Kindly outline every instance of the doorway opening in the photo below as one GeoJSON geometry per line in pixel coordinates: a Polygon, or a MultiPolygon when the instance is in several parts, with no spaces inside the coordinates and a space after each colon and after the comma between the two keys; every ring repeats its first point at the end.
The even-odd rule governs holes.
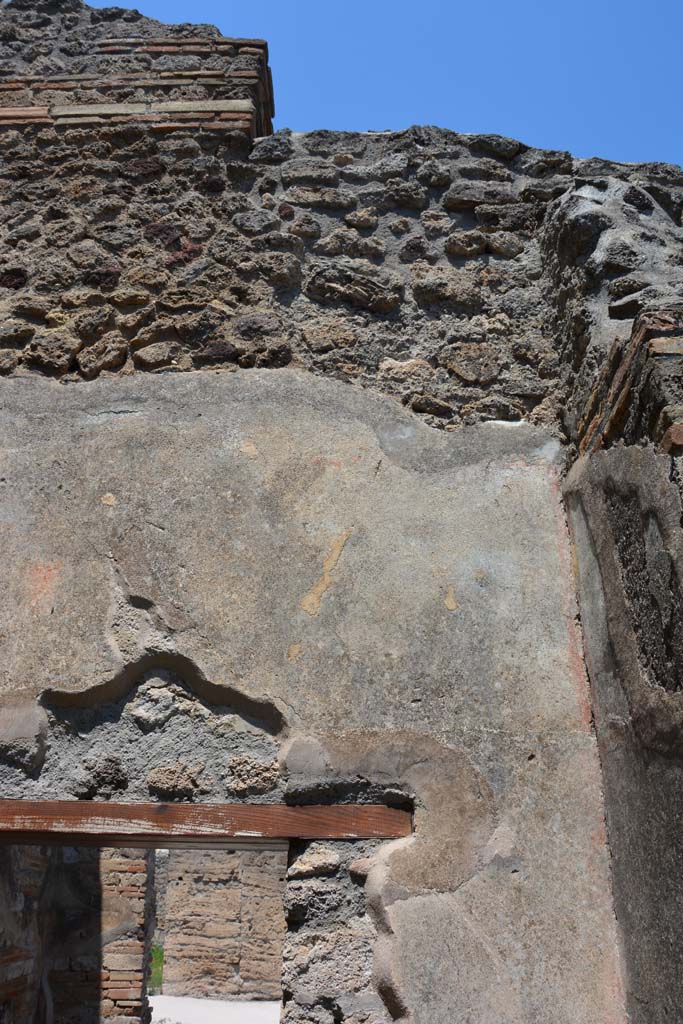
{"type": "Polygon", "coordinates": [[[282,960],[286,926],[284,904],[288,851],[286,846],[266,848],[237,848],[233,850],[156,850],[154,856],[154,923],[147,980],[147,989],[154,1024],[161,1020],[178,1024],[210,1023],[212,1018],[224,1024],[239,1020],[256,1024],[278,1024],[282,995],[282,960]]]}
{"type": "Polygon", "coordinates": [[[0,848],[0,1021],[7,1024],[197,1024],[245,1022],[276,1024],[281,1012],[283,947],[286,929],[284,905],[287,845],[260,848],[151,850],[129,847],[17,846],[0,848]]]}
{"type": "MultiPolygon", "coordinates": [[[[252,1015],[281,996],[283,1019],[292,1024],[310,1019],[386,1021],[386,998],[374,986],[372,967],[377,928],[364,892],[366,875],[385,841],[412,835],[412,798],[398,778],[384,774],[376,782],[363,771],[337,777],[291,778],[281,748],[288,729],[278,708],[209,681],[186,657],[157,653],[129,666],[103,687],[75,695],[47,690],[36,707],[19,707],[12,733],[21,739],[0,748],[0,811],[0,1024],[149,1024],[156,999],[204,999],[215,1009],[227,987],[243,1023],[267,1024],[252,1015]],[[194,929],[192,942],[176,943],[186,952],[182,995],[170,937],[156,942],[149,904],[158,901],[152,879],[158,866],[155,850],[219,853],[222,865],[198,870],[190,888],[178,869],[178,889],[217,911],[206,926],[208,939],[234,940],[232,953],[206,955],[200,967],[203,937],[194,914],[182,921],[186,931],[194,929]],[[265,893],[257,912],[246,908],[230,917],[236,881],[254,877],[247,850],[263,854],[273,871],[282,873],[282,851],[288,851],[284,889],[284,947],[280,954],[280,986],[276,989],[271,970],[274,956],[246,947],[266,916],[265,893]],[[232,895],[217,892],[231,877],[232,895]]],[[[167,1011],[161,1018],[174,1023],[182,1018],[167,1011]]],[[[250,892],[265,891],[266,883],[253,883],[250,892]]],[[[279,933],[271,921],[269,939],[279,933]]]]}
{"type": "Polygon", "coordinates": [[[309,927],[325,935],[363,914],[363,867],[357,863],[383,840],[411,834],[411,813],[381,805],[129,805],[83,801],[0,801],[0,1024],[213,1024],[276,1024],[283,1005],[297,996],[290,980],[283,983],[287,961],[300,965],[300,942],[309,927]]]}

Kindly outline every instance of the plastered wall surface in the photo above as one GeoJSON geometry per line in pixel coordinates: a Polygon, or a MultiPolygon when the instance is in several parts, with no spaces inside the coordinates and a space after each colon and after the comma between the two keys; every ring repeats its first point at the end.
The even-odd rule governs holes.
{"type": "MultiPolygon", "coordinates": [[[[417,800],[417,838],[386,848],[366,883],[381,938],[375,945],[375,983],[388,993],[395,1011],[421,1021],[477,1014],[481,1020],[529,1021],[539,1014],[560,1021],[623,1020],[597,758],[580,650],[566,527],[558,493],[558,445],[549,433],[528,426],[486,425],[452,436],[429,430],[389,399],[285,370],[150,377],[69,386],[38,380],[6,382],[2,424],[7,490],[4,555],[14,619],[3,624],[10,641],[3,700],[17,702],[16,678],[24,680],[23,701],[49,690],[48,704],[95,705],[122,696],[134,683],[127,670],[158,655],[219,704],[232,704],[237,693],[272,719],[285,786],[297,799],[372,784],[377,792],[409,793],[417,800]],[[30,417],[31,446],[13,440],[30,417]]],[[[45,793],[40,778],[51,778],[51,723],[42,769],[5,768],[4,793],[45,793]]],[[[147,743],[142,723],[138,758],[133,744],[122,747],[128,776],[142,771],[147,743]]],[[[225,799],[218,778],[203,799],[225,799]]],[[[197,749],[189,746],[176,757],[193,763],[197,749]]]]}

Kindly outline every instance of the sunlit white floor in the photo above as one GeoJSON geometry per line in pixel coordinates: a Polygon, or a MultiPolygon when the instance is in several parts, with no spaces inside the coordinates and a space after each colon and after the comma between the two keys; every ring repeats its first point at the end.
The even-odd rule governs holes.
{"type": "Polygon", "coordinates": [[[153,1024],[278,1024],[281,1006],[279,1002],[261,1001],[220,1001],[159,995],[150,997],[153,1024]]]}

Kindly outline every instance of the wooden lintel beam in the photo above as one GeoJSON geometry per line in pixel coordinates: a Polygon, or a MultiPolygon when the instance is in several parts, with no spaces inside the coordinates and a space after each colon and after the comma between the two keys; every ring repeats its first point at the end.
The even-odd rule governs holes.
{"type": "Polygon", "coordinates": [[[289,839],[325,839],[398,838],[410,835],[412,830],[411,814],[407,811],[380,805],[295,806],[259,804],[122,804],[109,802],[0,800],[0,844],[40,845],[54,843],[74,845],[167,847],[179,845],[200,847],[250,844],[262,841],[285,841],[289,839]]]}

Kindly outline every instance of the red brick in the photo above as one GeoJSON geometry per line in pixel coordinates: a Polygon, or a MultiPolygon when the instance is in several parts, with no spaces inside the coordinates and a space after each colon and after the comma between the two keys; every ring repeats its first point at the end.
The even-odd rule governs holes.
{"type": "Polygon", "coordinates": [[[17,127],[40,125],[52,125],[54,122],[50,119],[18,119],[14,120],[0,119],[0,128],[5,129],[9,129],[17,127]]]}
{"type": "Polygon", "coordinates": [[[656,356],[683,356],[683,337],[672,337],[670,338],[656,338],[651,340],[649,344],[649,349],[650,353],[656,356]]]}
{"type": "Polygon", "coordinates": [[[659,444],[659,448],[664,454],[668,454],[673,449],[683,447],[683,423],[676,423],[669,427],[663,436],[659,444]]]}
{"type": "Polygon", "coordinates": [[[44,118],[49,116],[49,108],[46,106],[35,106],[25,107],[18,106],[14,107],[0,107],[0,118],[6,118],[11,117],[15,118],[32,117],[42,117],[44,118]]]}

